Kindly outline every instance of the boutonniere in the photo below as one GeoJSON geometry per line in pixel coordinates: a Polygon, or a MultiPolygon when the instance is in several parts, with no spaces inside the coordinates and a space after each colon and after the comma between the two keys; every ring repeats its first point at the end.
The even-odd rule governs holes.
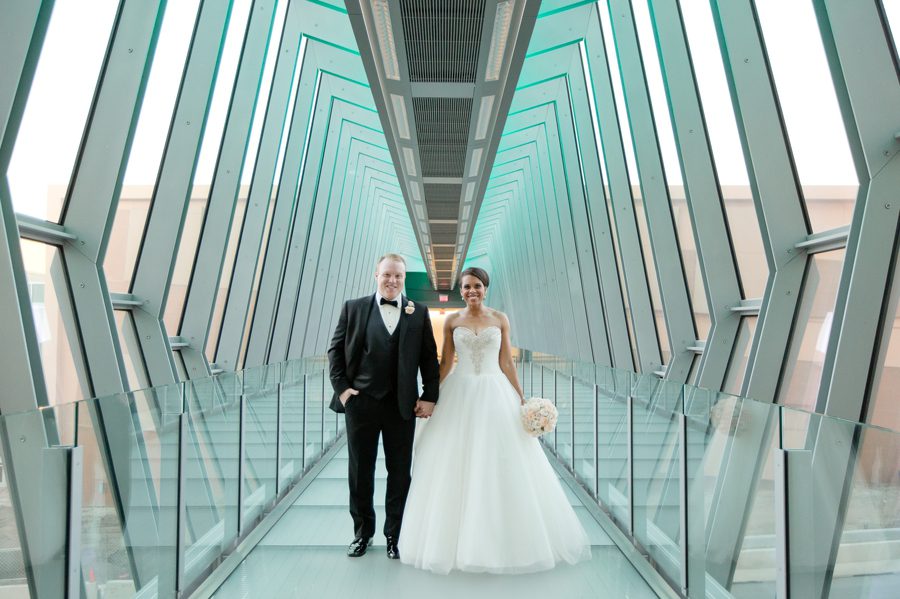
{"type": "Polygon", "coordinates": [[[407,305],[404,310],[406,314],[410,315],[414,313],[415,309],[415,306],[413,301],[409,300],[407,305]]]}

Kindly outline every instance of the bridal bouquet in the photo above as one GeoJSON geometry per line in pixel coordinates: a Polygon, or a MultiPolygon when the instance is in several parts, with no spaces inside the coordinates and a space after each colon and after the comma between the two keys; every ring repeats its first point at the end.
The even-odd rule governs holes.
{"type": "Polygon", "coordinates": [[[537,397],[534,397],[527,400],[520,408],[523,427],[528,434],[534,437],[553,431],[557,421],[558,415],[558,411],[552,402],[546,399],[537,397]]]}

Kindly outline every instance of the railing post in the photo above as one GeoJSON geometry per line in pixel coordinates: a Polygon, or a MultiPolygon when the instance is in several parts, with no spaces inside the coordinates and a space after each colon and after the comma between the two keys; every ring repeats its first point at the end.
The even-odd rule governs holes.
{"type": "Polygon", "coordinates": [[[283,415],[282,406],[283,399],[282,388],[282,382],[279,381],[276,385],[276,438],[275,473],[275,502],[276,504],[280,496],[281,488],[281,467],[282,445],[282,434],[283,426],[282,413],[283,415]]]}
{"type": "Polygon", "coordinates": [[[302,382],[302,406],[301,415],[302,413],[301,428],[302,445],[301,456],[301,472],[305,472],[306,465],[307,427],[307,405],[308,383],[308,374],[304,372],[302,382]]]}
{"type": "Polygon", "coordinates": [[[600,421],[599,416],[599,386],[595,383],[593,386],[593,427],[594,449],[594,467],[595,471],[594,484],[594,498],[599,502],[599,489],[600,483],[599,479],[600,471],[599,461],[600,457],[599,444],[599,425],[600,421]]]}
{"type": "Polygon", "coordinates": [[[679,486],[680,522],[681,532],[679,540],[681,562],[680,575],[680,583],[682,595],[688,597],[689,578],[688,515],[688,475],[687,416],[682,412],[677,414],[678,422],[679,444],[679,486]]]}
{"type": "Polygon", "coordinates": [[[321,411],[320,433],[321,437],[321,451],[324,452],[325,448],[325,387],[327,371],[323,369],[322,382],[322,389],[320,405],[321,411]]]}
{"type": "Polygon", "coordinates": [[[178,474],[177,491],[176,524],[176,566],[175,570],[176,596],[180,597],[185,586],[185,554],[187,541],[186,528],[186,491],[185,487],[186,461],[187,426],[188,420],[187,415],[183,410],[178,416],[178,441],[177,470],[178,474]]]}
{"type": "Polygon", "coordinates": [[[778,449],[775,454],[774,472],[775,498],[776,564],[777,573],[776,592],[777,599],[809,599],[814,595],[814,561],[812,507],[813,503],[811,474],[812,452],[808,450],[794,450],[778,449]]]}
{"type": "Polygon", "coordinates": [[[570,377],[570,398],[571,420],[571,435],[570,439],[571,461],[571,467],[573,474],[577,473],[576,463],[575,461],[576,457],[575,446],[576,446],[575,439],[575,377],[573,373],[570,377]]]}
{"type": "Polygon", "coordinates": [[[68,447],[68,501],[66,557],[66,599],[78,599],[81,595],[82,582],[81,575],[81,522],[83,502],[82,492],[83,486],[83,448],[78,446],[68,447]]]}
{"type": "Polygon", "coordinates": [[[244,489],[245,460],[246,444],[246,406],[247,396],[242,392],[239,401],[239,431],[238,454],[238,477],[237,481],[238,489],[237,514],[237,522],[238,540],[242,537],[244,528],[243,525],[244,489]]]}
{"type": "Polygon", "coordinates": [[[628,500],[627,530],[632,537],[634,536],[634,447],[633,420],[633,403],[634,399],[633,395],[629,392],[626,405],[627,452],[626,470],[627,478],[628,500]]]}

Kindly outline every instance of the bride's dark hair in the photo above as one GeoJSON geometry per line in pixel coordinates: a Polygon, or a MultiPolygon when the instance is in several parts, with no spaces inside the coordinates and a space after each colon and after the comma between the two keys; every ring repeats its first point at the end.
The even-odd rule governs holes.
{"type": "Polygon", "coordinates": [[[468,275],[473,276],[480,280],[483,284],[485,288],[489,287],[489,276],[487,272],[483,269],[476,267],[470,267],[463,270],[460,276],[460,283],[462,278],[468,275]]]}

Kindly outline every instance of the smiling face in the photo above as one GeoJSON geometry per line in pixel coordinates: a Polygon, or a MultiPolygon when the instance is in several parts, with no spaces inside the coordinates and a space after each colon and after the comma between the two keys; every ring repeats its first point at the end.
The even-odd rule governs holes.
{"type": "Polygon", "coordinates": [[[461,280],[460,289],[463,301],[469,306],[474,306],[482,304],[485,298],[486,288],[483,283],[479,278],[472,275],[464,275],[461,280]]]}
{"type": "Polygon", "coordinates": [[[399,296],[404,286],[406,271],[405,265],[401,262],[386,258],[379,263],[376,269],[375,276],[377,282],[378,290],[381,296],[389,300],[394,300],[399,296]]]}

